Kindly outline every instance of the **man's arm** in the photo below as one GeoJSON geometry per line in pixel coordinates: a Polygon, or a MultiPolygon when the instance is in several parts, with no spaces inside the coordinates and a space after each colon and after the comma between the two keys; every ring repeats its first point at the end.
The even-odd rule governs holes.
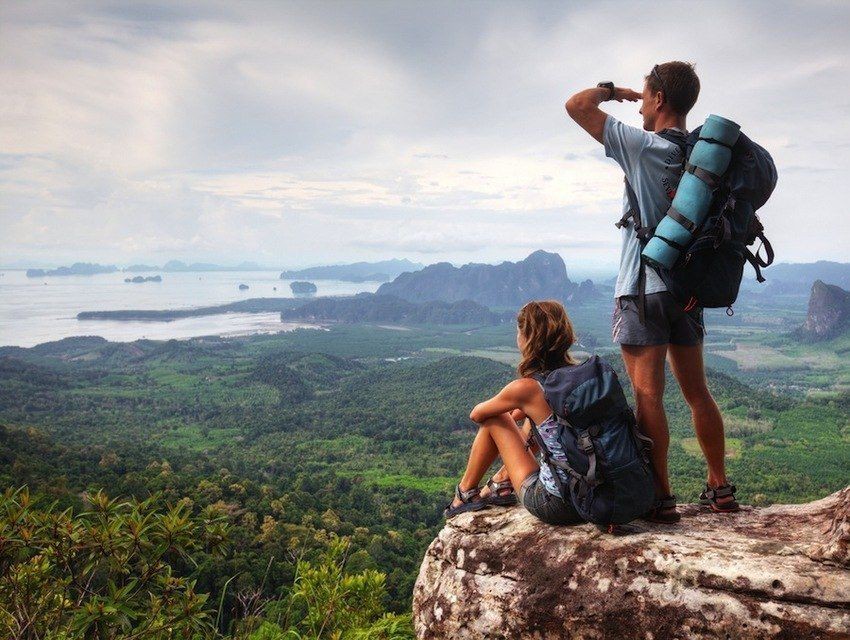
{"type": "MultiPolygon", "coordinates": [[[[575,121],[595,139],[602,144],[605,121],[608,115],[599,108],[600,104],[609,99],[610,89],[603,87],[594,87],[575,94],[566,102],[565,106],[568,114],[575,121]]],[[[621,102],[625,100],[635,103],[642,95],[631,89],[623,88],[615,88],[612,99],[621,102]]]]}

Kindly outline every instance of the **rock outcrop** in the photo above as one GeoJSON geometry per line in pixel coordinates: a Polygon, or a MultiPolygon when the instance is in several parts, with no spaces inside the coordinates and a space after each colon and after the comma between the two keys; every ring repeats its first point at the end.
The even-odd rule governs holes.
{"type": "Polygon", "coordinates": [[[820,280],[816,280],[812,286],[809,302],[807,318],[802,330],[803,336],[811,340],[825,340],[836,336],[850,327],[850,292],[846,291],[838,286],[827,284],[820,280]]]}
{"type": "Polygon", "coordinates": [[[850,638],[850,489],[846,489],[814,503],[761,508],[745,507],[738,514],[714,515],[695,505],[682,506],[683,519],[679,525],[634,524],[626,535],[603,534],[593,526],[555,527],[544,524],[520,507],[486,510],[456,517],[447,524],[427,550],[414,591],[413,614],[419,639],[550,638],[638,639],[693,638],[850,638]]]}
{"type": "Polygon", "coordinates": [[[579,287],[568,278],[563,259],[558,254],[541,251],[536,251],[523,260],[515,263],[507,261],[497,265],[469,263],[458,268],[446,262],[434,264],[412,273],[403,273],[391,282],[381,285],[376,293],[383,295],[392,295],[416,304],[433,301],[456,302],[468,300],[490,307],[504,307],[515,309],[530,300],[551,298],[566,301],[579,287]]]}

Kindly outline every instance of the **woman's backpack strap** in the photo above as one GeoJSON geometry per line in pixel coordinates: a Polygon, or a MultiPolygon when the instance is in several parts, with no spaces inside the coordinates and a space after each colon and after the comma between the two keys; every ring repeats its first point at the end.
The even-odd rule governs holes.
{"type": "Polygon", "coordinates": [[[565,502],[570,503],[571,499],[571,491],[564,485],[560,475],[557,469],[562,469],[567,472],[570,477],[570,488],[574,487],[579,480],[583,480],[583,476],[576,471],[565,461],[555,460],[552,456],[541,435],[534,420],[529,417],[528,419],[531,427],[531,437],[539,448],[544,462],[548,466],[553,479],[562,498],[565,502]]]}

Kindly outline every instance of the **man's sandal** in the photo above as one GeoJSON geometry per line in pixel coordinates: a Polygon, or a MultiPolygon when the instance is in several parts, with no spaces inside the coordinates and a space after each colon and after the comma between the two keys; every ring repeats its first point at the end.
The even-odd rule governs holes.
{"type": "Polygon", "coordinates": [[[734,497],[737,488],[731,484],[726,484],[713,488],[707,485],[705,489],[700,495],[700,504],[709,506],[714,513],[728,513],[740,511],[740,507],[734,497]],[[732,498],[722,501],[717,501],[724,498],[732,498]]]}
{"type": "Polygon", "coordinates": [[[642,519],[652,522],[666,524],[674,524],[679,522],[681,517],[676,508],[676,499],[675,495],[670,495],[662,498],[658,498],[652,508],[642,516],[642,519]]]}
{"type": "Polygon", "coordinates": [[[490,492],[482,499],[485,503],[495,506],[508,506],[517,504],[518,500],[517,495],[510,480],[506,480],[498,482],[491,478],[486,485],[490,492]]]}
{"type": "Polygon", "coordinates": [[[459,485],[455,486],[455,497],[461,501],[461,504],[452,507],[452,502],[445,508],[443,514],[446,520],[462,513],[476,511],[483,509],[489,505],[480,496],[480,486],[466,491],[462,491],[459,485]]]}

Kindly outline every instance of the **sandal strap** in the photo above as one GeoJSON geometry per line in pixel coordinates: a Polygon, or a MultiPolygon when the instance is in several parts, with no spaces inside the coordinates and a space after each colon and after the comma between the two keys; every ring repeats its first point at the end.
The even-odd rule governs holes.
{"type": "Polygon", "coordinates": [[[736,488],[733,484],[727,484],[713,488],[708,485],[707,484],[704,493],[706,499],[711,500],[715,500],[718,498],[723,498],[735,495],[736,488]]]}
{"type": "Polygon", "coordinates": [[[676,508],[677,505],[676,496],[674,495],[662,497],[657,499],[656,504],[656,509],[669,509],[676,508]]]}
{"type": "Polygon", "coordinates": [[[459,484],[455,488],[455,495],[461,502],[465,504],[470,502],[476,498],[480,493],[480,487],[477,487],[464,491],[461,490],[459,484]]]}
{"type": "Polygon", "coordinates": [[[491,491],[492,495],[498,495],[500,491],[508,489],[512,492],[514,491],[513,486],[510,480],[505,480],[497,482],[492,478],[487,482],[487,486],[491,491]]]}

